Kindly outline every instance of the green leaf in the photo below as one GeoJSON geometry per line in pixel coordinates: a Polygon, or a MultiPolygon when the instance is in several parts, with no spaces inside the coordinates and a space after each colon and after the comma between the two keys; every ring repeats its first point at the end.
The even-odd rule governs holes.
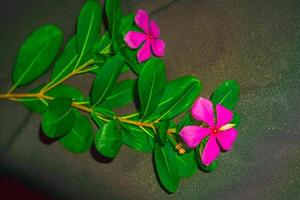
{"type": "Polygon", "coordinates": [[[71,98],[60,97],[53,100],[49,103],[49,106],[43,118],[42,123],[42,128],[44,132],[48,137],[52,138],[56,138],[62,136],[66,134],[72,129],[76,119],[75,113],[71,106],[72,102],[71,98]]]}
{"type": "Polygon", "coordinates": [[[16,88],[26,84],[37,78],[46,71],[56,56],[59,50],[62,41],[63,35],[60,29],[52,25],[48,25],[40,28],[34,31],[31,36],[29,36],[22,46],[17,57],[16,63],[14,67],[13,76],[13,82],[16,88]]]}
{"type": "Polygon", "coordinates": [[[72,152],[77,153],[81,153],[87,151],[91,146],[93,139],[93,129],[90,123],[88,118],[83,115],[79,115],[76,120],[76,122],[74,126],[69,133],[68,133],[60,139],[59,140],[59,141],[64,147],[72,152]]]}
{"type": "Polygon", "coordinates": [[[161,119],[169,119],[173,118],[177,116],[191,107],[196,98],[200,93],[202,89],[202,86],[200,82],[197,78],[190,76],[186,76],[171,81],[167,84],[162,98],[155,111],[153,115],[152,115],[147,119],[155,119],[159,117],[161,119]]]}
{"type": "Polygon", "coordinates": [[[122,144],[122,136],[120,132],[120,128],[118,127],[117,122],[113,120],[104,125],[98,132],[95,139],[95,144],[97,151],[101,153],[103,155],[110,158],[114,158],[116,156],[120,149],[122,144]]]}
{"type": "Polygon", "coordinates": [[[229,123],[234,124],[235,124],[235,127],[233,128],[237,128],[239,126],[240,122],[240,117],[235,111],[234,114],[232,121],[229,123]]]}
{"type": "Polygon", "coordinates": [[[156,108],[159,103],[161,98],[161,94],[164,92],[166,80],[165,63],[164,65],[163,61],[157,58],[152,58],[147,62],[142,70],[138,79],[138,87],[139,97],[141,105],[141,111],[143,118],[144,118],[152,114],[156,108]]]}
{"type": "Polygon", "coordinates": [[[211,98],[212,101],[214,105],[218,104],[222,104],[224,106],[229,109],[233,109],[238,101],[239,100],[240,88],[239,84],[234,80],[227,80],[229,81],[225,81],[218,86],[214,92],[211,98]]]}
{"type": "Polygon", "coordinates": [[[92,0],[88,0],[83,7],[81,11],[78,19],[77,30],[77,44],[78,52],[80,56],[81,57],[86,54],[93,49],[94,45],[97,41],[99,37],[101,23],[102,17],[100,5],[97,1],[92,0]]]}
{"type": "Polygon", "coordinates": [[[93,84],[91,94],[91,98],[93,105],[97,105],[103,102],[105,99],[110,93],[124,65],[125,61],[123,57],[119,55],[116,55],[107,61],[101,69],[101,70],[98,74],[93,84]]]}
{"type": "Polygon", "coordinates": [[[138,76],[143,68],[144,64],[145,63],[138,63],[137,56],[136,57],[138,50],[133,50],[129,48],[126,46],[124,47],[122,47],[121,50],[122,55],[126,58],[126,62],[133,71],[135,73],[136,73],[138,76]]]}
{"type": "Polygon", "coordinates": [[[169,122],[170,121],[166,120],[159,123],[158,133],[158,137],[159,141],[160,142],[162,146],[166,144],[167,140],[167,133],[169,126],[169,122]]]}
{"type": "Polygon", "coordinates": [[[154,143],[154,139],[152,138],[139,128],[139,127],[123,123],[121,124],[123,128],[122,131],[122,141],[128,146],[133,149],[141,152],[150,153],[153,151],[153,147],[154,146],[150,145],[154,143]]]}
{"type": "Polygon", "coordinates": [[[119,33],[122,16],[122,11],[120,3],[120,0],[109,0],[105,2],[105,9],[108,20],[108,24],[110,36],[111,36],[112,40],[113,47],[115,52],[119,52],[118,35],[119,33]]]}
{"type": "Polygon", "coordinates": [[[105,33],[102,37],[99,43],[98,48],[98,53],[101,54],[105,55],[109,54],[113,52],[111,48],[111,40],[109,36],[109,34],[110,33],[106,32],[105,33]]]}
{"type": "Polygon", "coordinates": [[[127,32],[131,30],[134,24],[135,15],[132,13],[131,13],[127,15],[122,17],[121,22],[120,29],[121,37],[122,41],[124,37],[127,32]]]}
{"type": "Polygon", "coordinates": [[[178,164],[179,172],[179,176],[182,178],[193,176],[197,171],[198,166],[195,157],[195,152],[193,151],[186,153],[182,155],[176,155],[178,164]]]}
{"type": "Polygon", "coordinates": [[[212,162],[209,166],[204,165],[201,160],[201,156],[208,140],[206,137],[205,139],[201,141],[201,142],[197,147],[195,151],[197,160],[198,161],[198,165],[200,169],[206,172],[211,172],[215,170],[218,166],[218,161],[216,160],[212,162]]]}
{"type": "Polygon", "coordinates": [[[118,108],[124,106],[133,101],[134,97],[134,91],[135,81],[133,80],[124,80],[114,86],[110,94],[105,100],[104,102],[99,105],[99,107],[102,107],[107,109],[111,109],[118,108]]]}
{"type": "MultiPolygon", "coordinates": [[[[46,93],[45,95],[46,95],[57,98],[58,97],[67,97],[72,99],[75,101],[79,102],[84,101],[84,98],[80,91],[75,88],[71,86],[65,85],[59,85],[46,93]]],[[[31,110],[40,114],[44,114],[48,108],[49,100],[41,100],[37,98],[23,98],[25,99],[20,99],[24,106],[31,110]]],[[[43,87],[44,86],[39,86],[39,87],[32,89],[34,90],[29,91],[29,93],[38,93],[43,87]]]]}
{"type": "Polygon", "coordinates": [[[67,44],[63,53],[59,58],[56,63],[53,70],[51,75],[51,79],[53,83],[57,82],[69,74],[76,68],[76,64],[78,60],[78,55],[76,47],[77,42],[76,37],[75,35],[74,37],[70,39],[70,40],[67,44]]]}
{"type": "Polygon", "coordinates": [[[171,193],[176,191],[178,187],[179,183],[179,176],[178,165],[176,155],[176,153],[172,147],[169,143],[166,143],[166,145],[162,147],[160,145],[156,144],[155,148],[154,157],[154,161],[157,173],[158,178],[166,190],[171,193]]]}

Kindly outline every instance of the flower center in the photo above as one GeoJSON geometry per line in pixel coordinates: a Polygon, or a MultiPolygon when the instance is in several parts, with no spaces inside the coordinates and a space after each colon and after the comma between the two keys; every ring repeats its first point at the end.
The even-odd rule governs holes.
{"type": "Polygon", "coordinates": [[[149,34],[146,36],[148,37],[146,38],[151,40],[152,39],[152,35],[150,34],[149,34]]]}
{"type": "Polygon", "coordinates": [[[211,129],[212,134],[217,134],[218,133],[218,129],[214,127],[211,129]]]}

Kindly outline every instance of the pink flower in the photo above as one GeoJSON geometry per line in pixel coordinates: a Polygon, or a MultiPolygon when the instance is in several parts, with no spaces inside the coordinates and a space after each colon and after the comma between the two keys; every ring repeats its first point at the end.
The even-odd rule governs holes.
{"type": "Polygon", "coordinates": [[[195,102],[191,110],[191,115],[196,119],[204,122],[209,126],[208,128],[197,126],[186,126],[180,131],[180,135],[189,148],[195,148],[204,138],[208,136],[208,141],[203,151],[201,158],[202,163],[207,166],[211,164],[218,156],[220,153],[221,149],[227,151],[231,149],[235,140],[236,140],[238,134],[237,130],[233,128],[235,124],[228,124],[233,118],[233,113],[229,110],[220,104],[217,104],[216,108],[216,112],[217,116],[215,120],[214,114],[213,105],[211,101],[200,97],[195,102]]]}
{"type": "Polygon", "coordinates": [[[139,51],[138,50],[137,56],[139,63],[149,59],[151,56],[153,54],[158,57],[164,56],[165,48],[165,43],[163,40],[159,39],[160,35],[160,30],[158,26],[154,20],[150,21],[148,13],[145,10],[139,9],[135,17],[135,21],[136,25],[144,31],[144,33],[134,31],[130,31],[126,34],[124,39],[128,46],[133,49],[139,48],[143,42],[143,45],[139,51]]]}

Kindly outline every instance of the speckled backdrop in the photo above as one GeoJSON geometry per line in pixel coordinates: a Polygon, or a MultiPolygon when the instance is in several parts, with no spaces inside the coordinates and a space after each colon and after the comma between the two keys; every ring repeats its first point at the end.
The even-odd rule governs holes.
{"type": "MultiPolygon", "coordinates": [[[[150,155],[135,152],[124,146],[116,159],[108,164],[96,161],[89,153],[75,155],[66,151],[57,143],[49,145],[43,143],[40,139],[39,123],[41,118],[16,103],[5,101],[0,101],[0,165],[1,173],[15,176],[24,183],[57,199],[221,199],[300,199],[300,35],[300,0],[229,0],[225,1],[209,0],[164,0],[158,1],[122,0],[125,12],[134,11],[139,7],[151,11],[153,18],[159,23],[163,37],[167,44],[167,52],[165,58],[169,78],[190,74],[197,76],[203,81],[204,89],[203,96],[208,97],[211,91],[222,81],[228,79],[236,79],[241,85],[241,98],[237,108],[242,118],[239,137],[231,153],[224,154],[220,159],[220,167],[211,174],[199,172],[194,177],[181,181],[179,190],[170,196],[160,189],[153,172],[150,155]]],[[[32,30],[45,23],[54,23],[65,31],[65,40],[74,33],[76,18],[84,0],[0,0],[0,92],[5,92],[10,86],[10,78],[14,60],[21,43],[32,30]]],[[[84,78],[80,77],[70,81],[86,92],[90,85],[82,84],[90,81],[90,77],[84,78]]]]}

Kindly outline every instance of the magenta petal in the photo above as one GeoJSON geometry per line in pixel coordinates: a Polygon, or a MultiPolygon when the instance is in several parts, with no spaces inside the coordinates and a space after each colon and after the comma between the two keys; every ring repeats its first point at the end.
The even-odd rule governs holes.
{"type": "Polygon", "coordinates": [[[131,48],[135,49],[139,47],[142,43],[142,42],[146,40],[147,36],[145,34],[138,32],[133,31],[129,31],[126,35],[124,39],[127,45],[131,48]]]}
{"type": "Polygon", "coordinates": [[[218,140],[222,148],[223,149],[227,151],[231,149],[235,140],[236,140],[238,133],[238,131],[236,129],[232,128],[224,131],[220,131],[217,135],[218,140]]]}
{"type": "Polygon", "coordinates": [[[147,11],[140,9],[137,12],[137,13],[135,17],[135,22],[139,28],[141,28],[144,32],[148,34],[149,32],[149,16],[147,12],[147,11]]]}
{"type": "Polygon", "coordinates": [[[150,44],[151,44],[150,40],[147,40],[140,50],[139,50],[137,54],[138,62],[140,63],[144,61],[149,59],[151,56],[151,48],[150,44]]]}
{"type": "Polygon", "coordinates": [[[194,118],[200,121],[202,121],[206,123],[211,126],[214,126],[214,114],[212,102],[207,99],[199,97],[194,103],[192,107],[191,112],[194,118]]]}
{"type": "Polygon", "coordinates": [[[183,140],[186,144],[187,146],[191,148],[195,148],[210,132],[210,129],[206,128],[203,128],[199,126],[185,126],[179,133],[183,140]]]}
{"type": "Polygon", "coordinates": [[[165,52],[165,44],[163,40],[159,39],[153,39],[151,40],[151,44],[152,50],[154,55],[158,57],[164,56],[165,52]]]}
{"type": "Polygon", "coordinates": [[[220,104],[217,104],[216,108],[217,114],[217,127],[219,128],[224,125],[228,123],[233,119],[233,115],[232,111],[226,108],[220,104]]]}
{"type": "Polygon", "coordinates": [[[150,33],[152,37],[156,39],[160,37],[160,30],[157,24],[154,20],[151,20],[150,25],[150,33]]]}
{"type": "Polygon", "coordinates": [[[220,153],[220,149],[216,140],[216,138],[213,134],[212,136],[210,136],[201,156],[201,160],[203,164],[207,166],[211,164],[218,156],[220,153]]]}

